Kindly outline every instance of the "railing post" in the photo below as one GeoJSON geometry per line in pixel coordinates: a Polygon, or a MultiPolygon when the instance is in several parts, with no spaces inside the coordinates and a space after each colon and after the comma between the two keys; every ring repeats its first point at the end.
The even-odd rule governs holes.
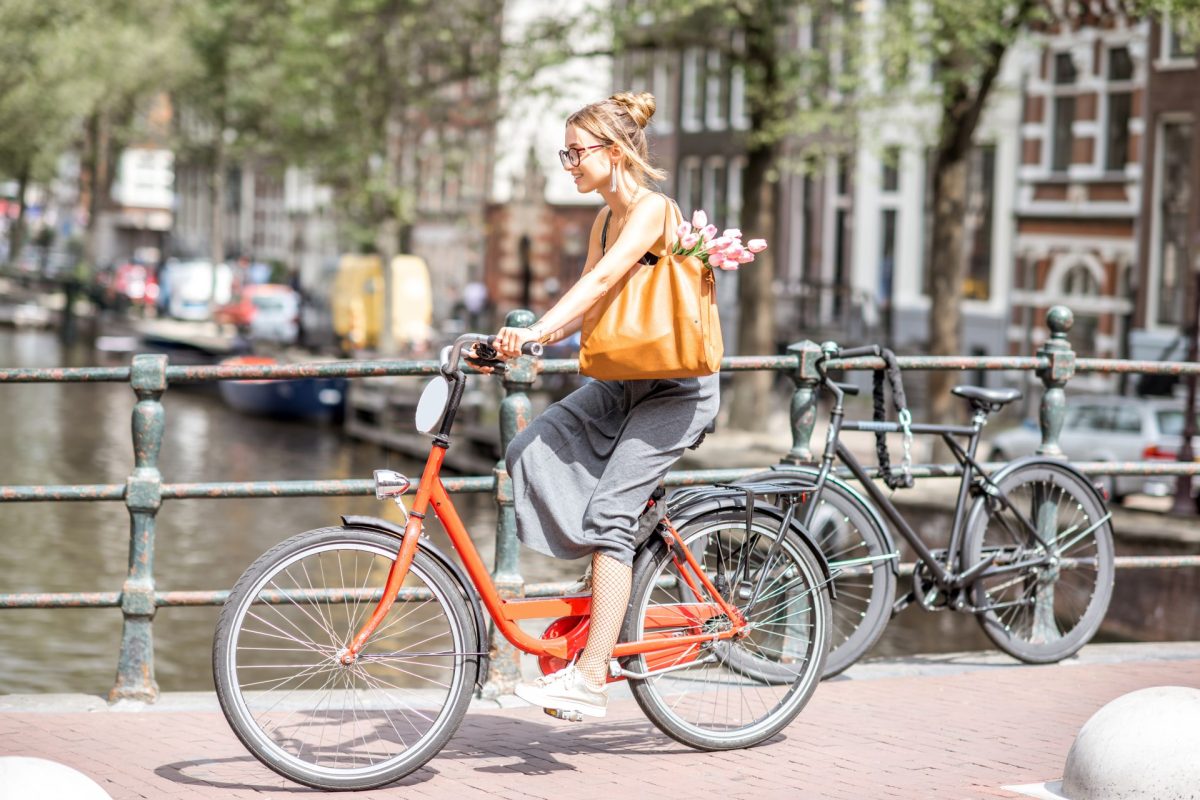
{"type": "Polygon", "coordinates": [[[793,438],[793,448],[782,458],[780,463],[797,465],[816,461],[810,443],[816,419],[819,377],[816,366],[822,354],[821,346],[809,340],[789,345],[788,353],[798,357],[798,366],[792,377],[796,387],[791,400],[790,416],[793,438]]]}
{"type": "Polygon", "coordinates": [[[1047,359],[1048,365],[1037,372],[1045,387],[1041,402],[1039,416],[1042,440],[1037,454],[1055,457],[1064,457],[1059,440],[1065,416],[1066,402],[1064,387],[1075,373],[1075,355],[1067,338],[1067,333],[1073,325],[1073,315],[1069,308],[1060,305],[1052,307],[1047,314],[1047,325],[1051,332],[1049,338],[1038,351],[1038,356],[1047,359]]]}
{"type": "Polygon", "coordinates": [[[132,435],[136,465],[126,483],[125,501],[131,519],[128,575],[122,587],[121,606],[124,619],[121,648],[115,684],[108,694],[109,703],[125,699],[149,702],[156,700],[158,691],[154,670],[152,622],[156,611],[154,574],[155,534],[155,516],[161,504],[161,474],[158,468],[158,458],[163,437],[165,414],[160,398],[167,387],[166,375],[167,357],[160,355],[136,355],[132,361],[131,384],[137,398],[132,415],[132,435]]]}
{"type": "MultiPolygon", "coordinates": [[[[512,483],[502,459],[494,469],[498,510],[493,579],[501,597],[518,597],[524,594],[524,583],[519,564],[519,544],[516,534],[516,521],[512,483]]],[[[531,417],[532,407],[527,392],[536,375],[536,358],[522,356],[510,362],[504,381],[506,393],[500,408],[500,438],[502,455],[517,434],[527,426],[531,417]]],[[[493,623],[490,627],[490,671],[482,692],[486,698],[511,693],[514,684],[520,679],[520,653],[498,634],[493,623]]],[[[511,327],[525,327],[533,324],[535,316],[531,311],[518,309],[507,313],[505,325],[511,327]]]]}

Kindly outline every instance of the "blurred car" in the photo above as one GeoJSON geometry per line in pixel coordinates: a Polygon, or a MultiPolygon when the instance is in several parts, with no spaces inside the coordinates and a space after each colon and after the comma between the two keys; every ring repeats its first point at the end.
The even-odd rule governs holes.
{"type": "Polygon", "coordinates": [[[170,260],[161,274],[159,303],[171,317],[184,320],[205,321],[211,318],[210,302],[218,306],[231,302],[233,275],[230,266],[221,263],[214,269],[212,262],[204,260],[182,261],[170,260]]]}
{"type": "Polygon", "coordinates": [[[218,308],[214,313],[215,320],[220,323],[233,325],[253,339],[289,344],[296,342],[299,332],[300,298],[298,293],[289,286],[281,284],[256,284],[244,287],[237,301],[218,308]]]}
{"type": "Polygon", "coordinates": [[[139,263],[128,262],[120,264],[113,270],[105,288],[105,299],[111,305],[118,307],[129,305],[142,306],[155,306],[158,296],[158,285],[153,270],[139,263]]]}
{"type": "MultiPolygon", "coordinates": [[[[1059,441],[1064,452],[1072,461],[1176,461],[1184,425],[1184,403],[1179,399],[1112,396],[1077,396],[1068,398],[1065,418],[1059,441]]],[[[1132,494],[1166,496],[1175,493],[1176,478],[1172,476],[1097,476],[1097,482],[1115,503],[1132,494]]],[[[989,461],[1005,461],[1035,453],[1041,442],[1041,433],[1037,421],[1027,421],[1019,427],[1002,432],[992,439],[989,461]]],[[[1193,440],[1193,452],[1200,452],[1200,435],[1193,440]]]]}

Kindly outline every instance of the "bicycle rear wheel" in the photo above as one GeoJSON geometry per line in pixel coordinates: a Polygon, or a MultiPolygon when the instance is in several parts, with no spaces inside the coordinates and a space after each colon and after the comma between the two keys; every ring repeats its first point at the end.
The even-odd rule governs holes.
{"type": "Polygon", "coordinates": [[[237,582],[219,618],[214,645],[214,677],[221,708],[238,738],[265,766],[298,783],[325,789],[363,789],[384,785],[415,771],[437,753],[458,727],[469,703],[479,661],[472,653],[480,649],[472,617],[456,581],[430,557],[418,551],[397,600],[353,665],[343,665],[338,658],[374,609],[398,550],[399,540],[377,532],[328,527],[294,536],[262,555],[237,582]]]}
{"type": "MultiPolygon", "coordinates": [[[[865,499],[843,484],[830,479],[825,485],[812,513],[808,531],[823,553],[833,576],[833,587],[830,646],[823,674],[825,678],[839,674],[860,659],[878,641],[892,616],[896,587],[895,563],[899,556],[889,536],[870,512],[865,499]]],[[[743,480],[747,483],[767,482],[789,487],[815,485],[816,469],[778,469],[755,474],[743,480]]],[[[796,520],[803,520],[810,498],[796,510],[796,520]]],[[[780,504],[772,494],[766,493],[767,500],[780,504]]]]}
{"type": "Polygon", "coordinates": [[[1047,461],[1024,465],[1002,476],[997,482],[1012,504],[1037,530],[1036,538],[1015,513],[991,497],[981,498],[971,510],[963,546],[963,568],[995,555],[994,569],[1040,559],[1049,552],[1049,562],[1009,572],[986,572],[971,588],[977,617],[986,635],[1002,650],[1027,663],[1053,663],[1070,656],[1090,640],[1100,626],[1111,597],[1114,578],[1114,556],[1111,525],[1103,502],[1087,482],[1060,464],[1047,461]]]}
{"type": "MultiPolygon", "coordinates": [[[[629,679],[633,695],[649,719],[667,735],[696,749],[719,750],[747,747],[768,739],[795,719],[819,683],[828,646],[829,608],[820,561],[807,543],[791,532],[781,530],[778,519],[759,513],[748,532],[744,512],[728,510],[703,514],[689,521],[679,533],[706,573],[718,586],[727,581],[727,593],[753,627],[746,638],[686,646],[666,654],[643,654],[625,659],[625,667],[639,673],[679,665],[675,671],[642,679],[629,679]],[[764,682],[746,674],[759,668],[790,675],[790,680],[764,682]],[[752,607],[749,603],[755,587],[760,587],[752,607]]],[[[731,623],[710,604],[698,604],[670,550],[660,540],[643,550],[635,563],[631,599],[623,633],[624,641],[635,641],[652,634],[719,632],[731,623]],[[681,607],[704,611],[689,623],[678,623],[681,607]]]]}

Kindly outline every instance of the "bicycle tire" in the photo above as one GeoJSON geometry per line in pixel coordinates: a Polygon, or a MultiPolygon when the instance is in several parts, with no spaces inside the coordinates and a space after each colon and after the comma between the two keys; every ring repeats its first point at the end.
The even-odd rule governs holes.
{"type": "MultiPolygon", "coordinates": [[[[1019,466],[999,476],[997,483],[1010,499],[1039,529],[1040,538],[1055,549],[1057,562],[997,576],[982,575],[970,588],[976,616],[986,635],[1003,651],[1024,662],[1033,664],[1054,663],[1072,655],[1091,639],[1102,622],[1111,597],[1115,572],[1111,522],[1104,519],[1108,509],[1091,485],[1076,472],[1054,461],[1037,461],[1019,466]]],[[[962,550],[963,568],[977,563],[987,554],[997,553],[997,565],[1044,551],[1041,544],[1019,524],[1015,515],[990,497],[977,500],[969,515],[962,550]]]]}
{"type": "Polygon", "coordinates": [[[398,550],[400,540],[382,533],[350,528],[323,528],[295,535],[259,557],[237,581],[219,617],[214,643],[213,666],[217,695],[224,715],[243,745],[265,766],[297,783],[321,789],[352,790],[383,786],[414,772],[436,755],[457,729],[469,705],[479,661],[466,655],[480,650],[479,634],[458,582],[430,556],[418,550],[401,593],[427,593],[427,598],[395,603],[353,665],[341,665],[337,657],[373,610],[398,550]]]}
{"type": "MultiPolygon", "coordinates": [[[[808,529],[809,534],[821,549],[833,575],[831,605],[831,640],[823,677],[828,678],[839,674],[855,663],[873,647],[885,630],[893,612],[896,589],[894,562],[899,559],[893,541],[874,514],[867,500],[840,481],[829,480],[825,485],[808,529]],[[892,555],[892,564],[885,560],[852,565],[854,560],[892,555]]],[[[770,482],[787,486],[811,486],[815,484],[817,469],[767,470],[743,479],[745,483],[770,482]]],[[[809,499],[796,510],[796,520],[803,520],[809,499]]],[[[771,674],[763,674],[762,680],[772,680],[771,674]]]]}
{"type": "MultiPolygon", "coordinates": [[[[752,538],[746,534],[744,514],[736,510],[706,512],[688,521],[679,532],[685,546],[692,550],[712,580],[717,558],[723,559],[729,575],[741,562],[750,564],[749,576],[761,573],[772,543],[780,544],[766,565],[766,576],[754,607],[741,610],[757,627],[747,638],[720,642],[718,646],[692,645],[669,657],[677,664],[692,662],[692,666],[666,674],[629,680],[634,697],[648,718],[665,734],[690,747],[702,750],[725,750],[751,746],[774,736],[798,715],[819,683],[828,646],[829,597],[822,587],[824,576],[818,556],[810,545],[792,531],[781,531],[778,520],[764,514],[755,519],[752,538]],[[729,650],[746,649],[747,657],[789,663],[794,679],[787,684],[768,683],[748,678],[730,666],[729,650]],[[718,718],[723,713],[739,715],[737,721],[721,723],[718,718]],[[735,546],[740,544],[742,561],[732,562],[735,546]]],[[[635,562],[630,604],[624,625],[623,638],[632,642],[645,637],[647,613],[696,600],[679,576],[671,551],[659,540],[644,548],[635,562]]],[[[626,657],[626,668],[646,673],[649,655],[626,657]]],[[[720,629],[721,616],[684,629],[692,633],[720,629]]]]}

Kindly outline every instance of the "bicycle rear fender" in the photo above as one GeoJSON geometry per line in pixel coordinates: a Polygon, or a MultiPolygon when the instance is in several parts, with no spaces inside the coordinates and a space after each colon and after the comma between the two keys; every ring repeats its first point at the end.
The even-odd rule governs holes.
{"type": "Polygon", "coordinates": [[[1016,470],[1029,465],[1046,464],[1055,466],[1073,474],[1085,483],[1104,507],[1108,508],[1108,501],[1097,488],[1093,479],[1069,462],[1063,459],[1049,457],[1041,455],[1031,455],[1014,460],[996,472],[989,476],[993,481],[997,481],[1016,470]]]}
{"type": "MultiPolygon", "coordinates": [[[[746,509],[746,497],[744,491],[727,487],[714,486],[689,489],[679,493],[678,502],[668,497],[667,516],[677,530],[696,517],[706,513],[724,510],[736,510],[744,513],[746,509]]],[[[826,583],[833,592],[832,576],[825,556],[807,529],[798,520],[792,519],[790,529],[809,546],[818,560],[826,583]]],[[[754,501],[753,515],[763,514],[770,517],[782,524],[785,514],[781,509],[765,501],[754,501]]],[[[645,546],[659,538],[651,537],[645,546]]]]}
{"type": "MultiPolygon", "coordinates": [[[[484,652],[488,651],[488,628],[479,596],[462,567],[426,537],[422,536],[417,547],[431,557],[447,570],[458,583],[462,594],[471,607],[475,621],[479,651],[484,652]]],[[[341,515],[344,527],[367,529],[380,532],[402,539],[405,533],[403,527],[382,518],[363,515],[341,515]]],[[[488,675],[490,658],[487,654],[479,657],[479,669],[477,673],[476,684],[481,691],[488,675]]]]}

